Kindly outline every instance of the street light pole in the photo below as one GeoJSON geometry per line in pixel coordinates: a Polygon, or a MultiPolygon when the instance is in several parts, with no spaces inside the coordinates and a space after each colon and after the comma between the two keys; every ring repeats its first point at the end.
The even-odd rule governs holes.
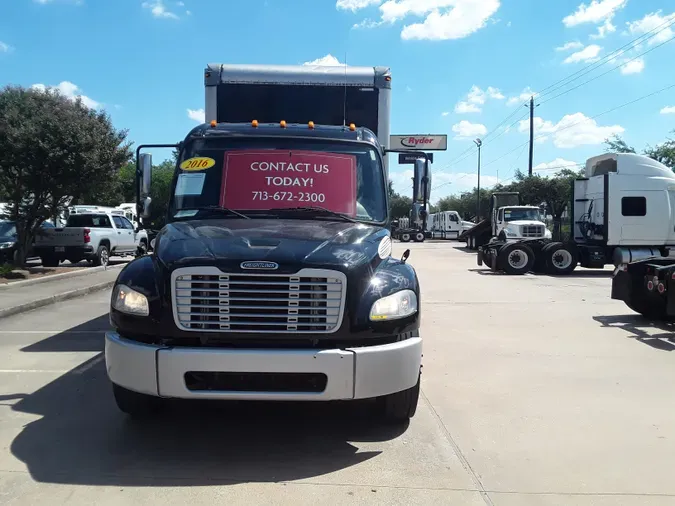
{"type": "Polygon", "coordinates": [[[478,161],[477,184],[477,200],[476,207],[477,211],[476,218],[476,223],[480,223],[480,179],[481,157],[481,149],[482,143],[481,139],[477,138],[474,141],[478,148],[478,161]]]}

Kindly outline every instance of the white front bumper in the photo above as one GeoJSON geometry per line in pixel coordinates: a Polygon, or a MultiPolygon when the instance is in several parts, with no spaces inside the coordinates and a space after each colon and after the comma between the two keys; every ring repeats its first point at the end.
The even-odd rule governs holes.
{"type": "Polygon", "coordinates": [[[254,349],[172,348],[146,345],[124,339],[114,332],[106,332],[105,357],[108,376],[113,383],[134,391],[155,396],[174,398],[246,399],[255,400],[343,400],[372,398],[405,390],[417,384],[420,370],[422,351],[422,340],[418,337],[387,345],[356,348],[321,350],[254,349]],[[186,386],[184,378],[188,371],[227,372],[322,373],[329,379],[323,392],[279,392],[191,391],[186,386]]]}

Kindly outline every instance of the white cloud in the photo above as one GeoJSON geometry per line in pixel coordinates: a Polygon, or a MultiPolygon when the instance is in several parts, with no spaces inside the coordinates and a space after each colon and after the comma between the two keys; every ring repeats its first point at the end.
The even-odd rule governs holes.
{"type": "Polygon", "coordinates": [[[385,23],[382,21],[376,21],[369,19],[371,18],[367,18],[362,21],[353,25],[351,29],[369,29],[377,27],[385,23]]]}
{"type": "Polygon", "coordinates": [[[458,102],[455,107],[455,112],[459,114],[474,113],[480,113],[482,110],[480,106],[484,105],[489,97],[490,99],[501,100],[505,98],[499,89],[491,86],[484,90],[474,84],[466,96],[466,100],[458,102]]]}
{"type": "Polygon", "coordinates": [[[380,7],[384,20],[391,20],[400,19],[410,14],[427,17],[423,22],[405,25],[401,33],[401,38],[405,40],[451,40],[464,38],[483,28],[500,7],[500,0],[389,0],[380,7]]]}
{"type": "Polygon", "coordinates": [[[580,165],[575,162],[571,161],[561,158],[557,158],[550,162],[541,163],[533,167],[533,171],[556,171],[560,170],[564,168],[574,169],[578,169],[580,165]]]}
{"type": "Polygon", "coordinates": [[[602,47],[593,44],[585,47],[585,48],[572,54],[565,59],[563,63],[567,64],[574,63],[585,62],[589,62],[596,61],[599,54],[602,50],[602,47]]]}
{"type": "Polygon", "coordinates": [[[379,4],[382,0],[337,0],[336,5],[337,10],[348,10],[354,12],[366,8],[370,6],[379,4]]]}
{"type": "Polygon", "coordinates": [[[484,124],[480,124],[472,123],[466,120],[463,120],[458,123],[452,126],[452,131],[456,133],[455,139],[459,140],[472,139],[476,137],[483,136],[487,134],[487,129],[484,124]]]}
{"type": "Polygon", "coordinates": [[[581,42],[577,41],[566,42],[563,46],[557,47],[555,49],[556,51],[563,52],[579,49],[583,48],[584,46],[581,42]]]}
{"type": "Polygon", "coordinates": [[[644,70],[645,66],[644,58],[639,58],[625,63],[621,68],[621,73],[625,75],[640,73],[644,70]]]}
{"type": "Polygon", "coordinates": [[[675,114],[675,106],[668,106],[661,109],[660,114],[675,114]]]}
{"type": "Polygon", "coordinates": [[[354,12],[372,5],[380,4],[381,20],[377,21],[366,19],[354,25],[353,28],[372,28],[385,23],[392,24],[410,17],[424,18],[421,22],[417,22],[405,25],[401,32],[401,38],[405,40],[448,40],[464,38],[486,26],[488,22],[500,7],[501,0],[386,0],[382,4],[382,0],[337,0],[336,5],[338,9],[350,10],[354,12]]]}
{"type": "Polygon", "coordinates": [[[205,121],[205,113],[204,109],[200,109],[194,110],[188,108],[187,111],[187,115],[190,119],[195,121],[199,123],[204,123],[205,121]]]}
{"type": "Polygon", "coordinates": [[[463,101],[461,101],[456,104],[454,111],[458,114],[476,113],[480,113],[482,110],[478,105],[463,101]]]}
{"type": "Polygon", "coordinates": [[[78,96],[81,100],[83,105],[89,108],[97,108],[103,105],[87,96],[81,94],[81,91],[78,86],[71,82],[67,81],[63,81],[56,86],[47,86],[40,83],[32,85],[31,88],[42,92],[48,92],[56,90],[63,96],[74,101],[78,96]]]}
{"type": "Polygon", "coordinates": [[[588,4],[581,3],[573,14],[566,16],[563,20],[564,26],[571,27],[586,23],[591,23],[598,24],[603,22],[608,19],[612,19],[616,12],[626,6],[628,0],[593,0],[588,4]]]}
{"type": "Polygon", "coordinates": [[[448,116],[451,113],[447,111],[443,112],[440,114],[444,117],[448,116]]]}
{"type": "Polygon", "coordinates": [[[4,42],[0,41],[0,53],[8,53],[12,51],[13,51],[13,47],[8,44],[4,42]]]}
{"type": "Polygon", "coordinates": [[[601,39],[605,38],[608,34],[616,32],[616,26],[612,25],[611,19],[607,19],[602,26],[597,27],[598,32],[589,36],[592,39],[601,39]]]}
{"type": "Polygon", "coordinates": [[[153,16],[157,18],[176,19],[180,19],[177,15],[167,9],[162,0],[153,0],[149,1],[143,2],[142,7],[150,10],[153,16]]]}
{"type": "Polygon", "coordinates": [[[330,54],[328,54],[323,57],[316,59],[312,61],[306,62],[302,65],[323,66],[339,66],[345,64],[340,63],[338,59],[330,54]]]}
{"type": "Polygon", "coordinates": [[[655,12],[648,14],[642,19],[632,22],[627,23],[630,33],[636,35],[642,35],[652,31],[660,27],[656,32],[649,34],[654,36],[648,40],[648,44],[652,45],[665,42],[675,35],[671,26],[666,27],[665,24],[671,21],[675,20],[675,13],[666,16],[662,16],[662,11],[660,10],[655,12]]]}
{"type": "Polygon", "coordinates": [[[525,102],[530,100],[531,97],[538,95],[530,87],[526,87],[519,95],[510,97],[507,101],[507,106],[511,106],[525,102]]]}
{"type": "Polygon", "coordinates": [[[412,92],[412,88],[410,86],[406,86],[406,91],[408,92],[412,92]]]}
{"type": "MultiPolygon", "coordinates": [[[[574,114],[566,115],[557,123],[546,121],[539,117],[534,117],[534,124],[535,136],[550,134],[556,147],[563,149],[569,149],[587,145],[600,145],[608,138],[613,136],[622,134],[625,130],[622,126],[618,125],[604,126],[599,126],[596,121],[579,112],[574,114]]],[[[519,128],[519,132],[524,132],[529,131],[529,120],[520,121],[519,128]]]]}

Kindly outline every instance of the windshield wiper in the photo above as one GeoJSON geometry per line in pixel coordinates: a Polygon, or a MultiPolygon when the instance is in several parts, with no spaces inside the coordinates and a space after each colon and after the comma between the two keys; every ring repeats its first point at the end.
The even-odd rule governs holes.
{"type": "Polygon", "coordinates": [[[339,218],[345,221],[356,223],[358,223],[358,221],[352,218],[341,213],[336,212],[326,208],[318,206],[308,206],[306,207],[278,208],[269,211],[280,212],[299,212],[314,213],[320,216],[329,216],[339,218]]]}
{"type": "Polygon", "coordinates": [[[206,206],[202,207],[198,207],[182,209],[177,212],[186,211],[194,211],[198,212],[205,211],[213,213],[224,214],[232,214],[240,217],[246,219],[251,219],[250,217],[231,209],[226,208],[219,206],[206,206]]]}

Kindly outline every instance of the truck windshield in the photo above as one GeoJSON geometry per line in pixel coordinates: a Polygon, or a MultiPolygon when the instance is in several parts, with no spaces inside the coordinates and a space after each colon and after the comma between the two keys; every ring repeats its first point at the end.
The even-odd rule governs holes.
{"type": "Polygon", "coordinates": [[[526,208],[512,208],[504,210],[504,219],[506,222],[523,220],[534,221],[542,221],[540,212],[538,209],[526,208]]]}
{"type": "MultiPolygon", "coordinates": [[[[199,209],[219,207],[233,210],[252,218],[273,215],[294,216],[288,209],[307,208],[322,208],[323,216],[327,216],[326,210],[361,221],[383,223],[387,218],[386,198],[382,160],[375,148],[365,144],[346,142],[333,142],[322,140],[282,138],[219,138],[194,140],[186,145],[181,157],[170,206],[170,216],[174,219],[195,216],[199,209]]],[[[306,218],[308,214],[298,213],[306,218]]]]}

